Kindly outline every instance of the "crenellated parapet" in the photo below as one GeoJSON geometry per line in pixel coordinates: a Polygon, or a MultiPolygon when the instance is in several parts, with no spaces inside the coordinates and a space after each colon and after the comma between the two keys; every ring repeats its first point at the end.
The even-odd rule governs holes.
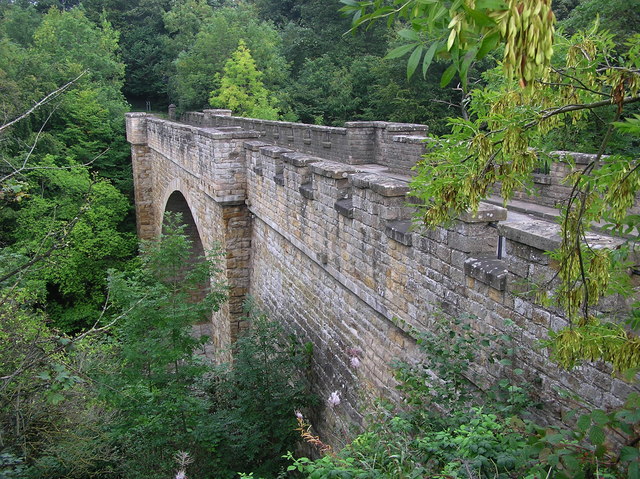
{"type": "Polygon", "coordinates": [[[416,161],[425,151],[424,141],[428,130],[427,125],[371,121],[361,121],[347,122],[344,127],[334,127],[281,121],[265,120],[232,116],[230,110],[205,110],[201,112],[189,112],[183,115],[182,120],[186,123],[201,127],[226,128],[234,127],[257,132],[261,140],[277,146],[329,160],[352,165],[358,165],[375,163],[386,166],[393,171],[409,173],[416,161]]]}
{"type": "MultiPolygon", "coordinates": [[[[519,351],[512,368],[521,368],[544,404],[543,420],[558,420],[568,401],[556,392],[565,389],[600,407],[618,406],[631,386],[611,376],[602,364],[585,365],[570,373],[559,369],[537,342],[567,323],[560,310],[539,304],[531,286],[554,280],[558,268],[546,253],[558,245],[558,225],[520,215],[516,217],[500,207],[483,202],[477,212],[463,214],[445,226],[427,229],[413,222],[416,209],[408,184],[411,167],[424,151],[425,126],[375,122],[351,122],[340,128],[232,117],[228,111],[217,110],[186,114],[187,125],[138,114],[127,115],[127,129],[133,152],[139,231],[158,231],[168,196],[179,190],[187,201],[204,246],[220,243],[225,254],[225,276],[230,285],[231,302],[217,320],[217,345],[228,343],[242,328],[241,302],[250,294],[271,318],[279,321],[314,346],[313,387],[322,398],[337,390],[342,398],[341,407],[324,412],[313,422],[328,434],[339,430],[341,417],[359,423],[364,396],[373,392],[397,399],[391,361],[416,358],[416,331],[429,329],[441,314],[455,318],[472,314],[471,325],[478,332],[509,334],[514,337],[519,351]],[[354,350],[359,351],[358,367],[351,361],[354,350]]],[[[481,388],[491,379],[511,372],[503,366],[482,362],[474,365],[475,380],[481,388]]],[[[614,296],[601,303],[600,310],[608,313],[625,310],[626,300],[614,296]]],[[[588,239],[595,246],[616,248],[615,240],[595,234],[588,239]]]]}
{"type": "MultiPolygon", "coordinates": [[[[472,326],[480,332],[513,335],[521,352],[515,366],[524,370],[542,402],[547,404],[543,419],[559,418],[562,408],[568,404],[556,391],[561,388],[579,394],[600,407],[617,406],[631,386],[616,378],[593,382],[609,374],[602,365],[589,365],[569,374],[559,369],[536,343],[567,323],[559,310],[541,305],[528,290],[555,277],[558,270],[545,252],[558,247],[558,225],[526,217],[508,221],[506,209],[483,203],[475,214],[465,213],[447,226],[427,230],[412,223],[414,214],[407,182],[354,165],[348,165],[261,143],[250,142],[246,146],[248,158],[248,204],[254,219],[254,247],[251,294],[263,299],[269,313],[293,327],[317,347],[317,368],[322,371],[317,386],[326,394],[339,388],[352,395],[365,379],[393,396],[391,370],[385,366],[393,357],[409,359],[415,352],[414,331],[428,329],[438,315],[458,316],[474,315],[472,326]],[[352,347],[364,351],[360,371],[354,372],[344,351],[352,347]],[[318,337],[318,331],[332,331],[328,338],[318,337]]],[[[479,386],[505,373],[503,366],[484,364],[476,367],[479,386]]],[[[619,297],[604,301],[599,309],[609,312],[625,310],[626,302],[619,297]]],[[[617,241],[594,233],[589,239],[594,246],[616,248],[617,241]]],[[[357,411],[351,410],[351,419],[358,420],[357,411]]]]}

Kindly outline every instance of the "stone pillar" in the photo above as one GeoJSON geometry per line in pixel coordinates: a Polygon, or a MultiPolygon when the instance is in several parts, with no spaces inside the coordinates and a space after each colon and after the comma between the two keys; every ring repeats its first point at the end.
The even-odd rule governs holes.
{"type": "Polygon", "coordinates": [[[169,120],[174,121],[176,120],[176,105],[174,104],[170,104],[168,108],[168,114],[169,120]]]}
{"type": "Polygon", "coordinates": [[[347,146],[349,154],[346,159],[348,164],[354,165],[371,163],[375,162],[376,149],[375,132],[377,122],[354,121],[344,123],[347,130],[347,146]]]}
{"type": "Polygon", "coordinates": [[[138,237],[143,240],[153,239],[157,231],[158,220],[155,205],[155,198],[153,192],[154,174],[151,150],[147,143],[147,121],[148,117],[146,113],[126,113],[126,129],[127,139],[131,146],[132,163],[136,214],[136,220],[138,237]]]}

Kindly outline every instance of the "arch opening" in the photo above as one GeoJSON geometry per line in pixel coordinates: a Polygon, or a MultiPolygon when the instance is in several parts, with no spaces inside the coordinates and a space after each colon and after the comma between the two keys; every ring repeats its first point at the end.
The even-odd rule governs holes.
{"type": "MultiPolygon", "coordinates": [[[[163,235],[166,231],[166,213],[176,213],[181,215],[181,223],[185,226],[184,233],[190,241],[190,249],[187,262],[185,263],[183,272],[178,274],[184,275],[188,269],[204,261],[205,253],[202,241],[197,226],[186,199],[182,193],[178,191],[174,191],[169,197],[164,210],[162,228],[163,235]]],[[[200,337],[204,335],[212,337],[211,322],[211,317],[201,317],[193,328],[193,333],[194,337],[200,337]]],[[[195,303],[205,298],[211,287],[211,278],[202,282],[191,295],[190,300],[195,303]]],[[[206,345],[203,345],[203,354],[208,356],[209,352],[206,345]]]]}

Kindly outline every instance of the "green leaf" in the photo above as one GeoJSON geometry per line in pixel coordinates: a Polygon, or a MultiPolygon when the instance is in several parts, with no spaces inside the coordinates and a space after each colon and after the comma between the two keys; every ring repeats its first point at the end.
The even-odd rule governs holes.
{"type": "Polygon", "coordinates": [[[398,35],[407,40],[416,42],[420,40],[419,37],[418,33],[414,30],[410,29],[403,29],[398,32],[398,35]]]}
{"type": "Polygon", "coordinates": [[[485,13],[479,10],[480,9],[475,9],[465,8],[466,13],[473,19],[477,26],[483,28],[488,27],[492,27],[496,25],[495,21],[485,13]]]}
{"type": "Polygon", "coordinates": [[[582,432],[585,433],[591,424],[591,419],[589,415],[585,414],[580,416],[577,422],[578,429],[582,432]]]}
{"type": "Polygon", "coordinates": [[[477,0],[475,4],[476,9],[480,10],[481,9],[504,10],[508,9],[508,5],[502,0],[477,0]]]}
{"type": "Polygon", "coordinates": [[[500,31],[496,31],[486,36],[483,39],[479,49],[478,50],[476,57],[479,60],[483,58],[491,51],[495,49],[499,42],[500,38],[500,31]]]}
{"type": "Polygon", "coordinates": [[[57,392],[51,392],[47,395],[47,399],[51,404],[56,405],[63,401],[64,397],[61,393],[57,392]]]}
{"type": "Polygon", "coordinates": [[[426,73],[440,44],[441,43],[437,42],[433,42],[425,54],[423,61],[422,69],[423,77],[427,78],[426,77],[426,73]]]}
{"type": "Polygon", "coordinates": [[[413,43],[411,44],[403,45],[392,50],[383,58],[387,59],[391,59],[400,57],[404,55],[416,47],[417,43],[413,43]]]}
{"type": "Polygon", "coordinates": [[[640,457],[640,451],[636,448],[629,446],[625,446],[621,449],[620,456],[620,460],[630,462],[636,460],[640,457]]]}
{"type": "Polygon", "coordinates": [[[592,421],[596,424],[602,426],[607,424],[611,421],[610,420],[608,416],[604,411],[595,409],[597,410],[592,411],[591,416],[592,421]]]}
{"type": "Polygon", "coordinates": [[[563,461],[565,465],[569,470],[573,470],[574,471],[579,469],[579,462],[577,458],[572,454],[568,455],[563,456],[563,461]]]}
{"type": "Polygon", "coordinates": [[[600,445],[604,443],[605,439],[605,434],[603,428],[595,424],[589,431],[589,438],[593,445],[600,445]]]}
{"type": "Polygon", "coordinates": [[[446,87],[451,81],[454,77],[457,71],[456,68],[455,64],[451,64],[445,71],[441,77],[440,86],[442,88],[446,87]]]}
{"type": "Polygon", "coordinates": [[[418,45],[413,52],[410,57],[407,64],[407,79],[410,79],[414,73],[419,63],[422,56],[423,50],[422,45],[418,45]]]}
{"type": "Polygon", "coordinates": [[[627,474],[628,479],[640,479],[640,464],[637,463],[639,462],[635,462],[631,464],[630,465],[628,471],[628,476],[627,474]]]}

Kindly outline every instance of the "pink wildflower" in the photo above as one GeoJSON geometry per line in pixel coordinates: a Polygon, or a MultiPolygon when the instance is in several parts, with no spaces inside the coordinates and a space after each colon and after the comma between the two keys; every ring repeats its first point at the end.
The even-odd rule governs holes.
{"type": "Polygon", "coordinates": [[[328,405],[332,408],[339,405],[341,401],[340,398],[339,391],[335,391],[333,392],[332,392],[328,399],[328,405]]]}

